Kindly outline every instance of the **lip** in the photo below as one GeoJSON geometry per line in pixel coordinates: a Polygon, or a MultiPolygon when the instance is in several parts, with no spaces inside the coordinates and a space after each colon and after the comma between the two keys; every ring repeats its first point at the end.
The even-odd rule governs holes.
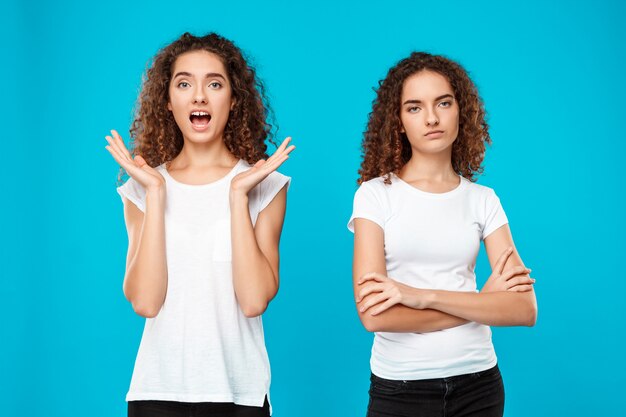
{"type": "Polygon", "coordinates": [[[203,132],[209,129],[210,123],[210,122],[205,125],[206,126],[200,127],[199,127],[190,122],[192,129],[197,132],[203,132]]]}
{"type": "Polygon", "coordinates": [[[444,133],[444,131],[440,130],[433,130],[424,135],[426,137],[430,139],[434,139],[442,137],[444,133]]]}
{"type": "Polygon", "coordinates": [[[189,119],[191,126],[192,129],[197,132],[203,132],[209,129],[211,123],[210,123],[212,118],[211,114],[208,110],[204,109],[194,109],[189,112],[189,119]],[[209,120],[206,124],[206,125],[199,126],[195,124],[191,121],[191,117],[194,112],[198,112],[207,114],[209,118],[209,120]]]}

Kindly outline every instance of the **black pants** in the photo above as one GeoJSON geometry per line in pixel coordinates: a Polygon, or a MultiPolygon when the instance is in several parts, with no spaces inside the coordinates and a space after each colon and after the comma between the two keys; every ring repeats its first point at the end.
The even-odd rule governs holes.
{"type": "Polygon", "coordinates": [[[213,403],[209,402],[199,403],[192,403],[168,401],[128,401],[128,417],[270,417],[269,404],[266,397],[263,407],[258,407],[237,405],[233,403],[213,403]]]}
{"type": "Polygon", "coordinates": [[[370,395],[367,417],[498,417],[502,417],[504,410],[504,388],[500,372],[497,365],[493,368],[480,372],[450,377],[424,380],[406,381],[389,380],[378,377],[372,374],[371,378],[370,395]]]}

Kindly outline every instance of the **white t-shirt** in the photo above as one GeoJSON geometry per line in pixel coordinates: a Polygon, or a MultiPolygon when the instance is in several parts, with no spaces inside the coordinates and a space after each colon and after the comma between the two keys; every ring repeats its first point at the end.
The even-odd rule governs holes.
{"type": "MultiPolygon", "coordinates": [[[[206,185],[189,185],[178,182],[169,175],[164,165],[158,167],[166,182],[165,233],[168,277],[167,292],[163,306],[156,317],[147,319],[137,357],[130,387],[126,400],[162,400],[186,402],[232,402],[236,404],[262,407],[266,394],[269,400],[270,370],[261,317],[247,318],[242,312],[236,299],[232,279],[231,242],[229,195],[230,182],[235,175],[251,167],[241,159],[225,177],[206,185]]],[[[252,222],[256,223],[258,215],[284,186],[290,184],[290,178],[275,171],[249,193],[249,206],[252,222]]],[[[145,213],[145,190],[132,178],[118,189],[119,194],[132,202],[145,213]]]]}
{"type": "MultiPolygon", "coordinates": [[[[473,183],[462,177],[458,187],[449,192],[437,194],[421,191],[392,174],[392,184],[385,185],[382,176],[363,183],[355,194],[353,214],[347,227],[352,231],[354,218],[368,219],[379,225],[384,230],[385,257],[388,276],[404,284],[418,288],[476,292],[475,264],[481,241],[508,221],[498,198],[492,189],[473,183]]],[[[485,325],[472,322],[454,328],[426,333],[402,333],[376,332],[371,357],[371,372],[380,377],[393,380],[414,380],[446,377],[482,371],[494,367],[497,361],[491,339],[491,329],[485,325]]]]}

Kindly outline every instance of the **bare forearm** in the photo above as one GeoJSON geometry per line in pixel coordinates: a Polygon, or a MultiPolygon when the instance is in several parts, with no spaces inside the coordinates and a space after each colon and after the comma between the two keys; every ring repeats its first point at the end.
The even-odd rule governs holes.
{"type": "Polygon", "coordinates": [[[268,260],[259,247],[250,216],[247,196],[231,196],[231,203],[232,264],[233,280],[235,292],[241,309],[247,317],[258,316],[264,312],[269,302],[275,295],[278,289],[278,279],[268,260]]]}
{"type": "Polygon", "coordinates": [[[136,312],[145,317],[154,317],[160,309],[164,301],[167,288],[167,268],[165,242],[164,209],[164,199],[156,193],[148,193],[146,197],[146,209],[137,246],[134,254],[130,254],[124,284],[124,292],[136,312]]]}
{"type": "Polygon", "coordinates": [[[537,310],[534,291],[522,292],[504,292],[506,291],[487,293],[457,292],[433,290],[421,290],[426,292],[424,308],[433,309],[476,322],[492,326],[533,326],[536,320],[537,310]]]}
{"type": "MultiPolygon", "coordinates": [[[[413,309],[402,305],[395,305],[382,313],[374,316],[369,312],[359,313],[361,321],[366,329],[371,332],[399,332],[424,333],[437,331],[452,328],[465,324],[469,321],[440,311],[430,309],[420,310],[413,309]]],[[[361,303],[358,303],[356,308],[360,308],[361,303]]]]}

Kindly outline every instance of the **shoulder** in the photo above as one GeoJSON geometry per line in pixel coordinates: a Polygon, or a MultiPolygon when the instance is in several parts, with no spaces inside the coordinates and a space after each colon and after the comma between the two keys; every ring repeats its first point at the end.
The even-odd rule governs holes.
{"type": "MultiPolygon", "coordinates": [[[[357,191],[357,192],[362,191],[379,194],[386,193],[391,186],[390,184],[386,184],[384,177],[378,177],[362,182],[357,191]]],[[[392,185],[394,180],[392,176],[392,185]]]]}
{"type": "Polygon", "coordinates": [[[466,182],[466,188],[469,194],[477,198],[482,199],[491,199],[495,197],[497,198],[495,191],[493,188],[467,180],[467,179],[462,177],[460,180],[466,182]]]}
{"type": "Polygon", "coordinates": [[[354,205],[357,206],[370,205],[374,204],[388,209],[389,203],[390,193],[393,188],[395,188],[395,182],[393,178],[391,184],[386,184],[384,177],[377,177],[363,182],[356,191],[354,197],[354,205]]]}

